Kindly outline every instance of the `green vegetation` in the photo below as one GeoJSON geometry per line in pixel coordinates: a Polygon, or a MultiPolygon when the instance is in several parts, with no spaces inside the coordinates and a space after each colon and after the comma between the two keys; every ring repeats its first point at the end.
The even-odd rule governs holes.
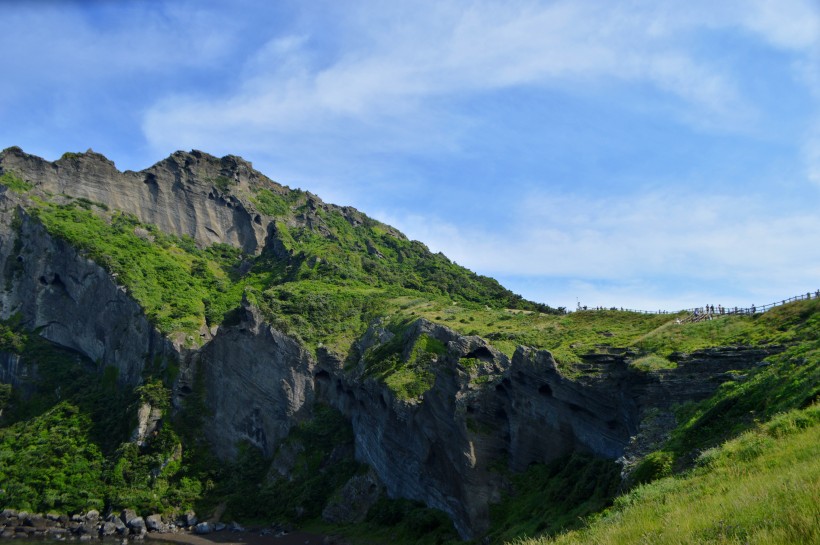
{"type": "Polygon", "coordinates": [[[27,182],[10,172],[6,171],[0,177],[0,185],[7,187],[10,190],[17,193],[23,193],[27,192],[33,188],[33,184],[27,182]]]}
{"type": "Polygon", "coordinates": [[[284,196],[277,194],[270,190],[266,189],[260,189],[251,199],[253,203],[257,206],[258,210],[264,214],[271,216],[286,216],[290,210],[289,202],[284,196]]]}
{"type": "Polygon", "coordinates": [[[233,183],[230,178],[223,176],[219,176],[213,180],[213,184],[221,191],[224,192],[229,191],[230,187],[233,183]]]}
{"type": "MultiPolygon", "coordinates": [[[[509,476],[502,502],[493,508],[489,540],[499,542],[574,529],[555,539],[560,543],[808,543],[818,541],[818,462],[820,378],[820,301],[801,301],[754,316],[724,316],[692,324],[675,323],[682,315],[647,315],[613,310],[570,313],[524,300],[492,280],[471,272],[355,210],[324,205],[308,193],[273,187],[244,188],[223,175],[211,181],[219,190],[250,201],[258,212],[275,221],[262,255],[247,255],[224,243],[202,248],[189,238],[169,236],[131,216],[83,198],[62,197],[48,202],[28,183],[6,171],[0,183],[15,193],[26,193],[27,210],[54,235],[66,240],[111,272],[161,332],[197,345],[202,328],[235,323],[244,300],[258,308],[269,323],[304,343],[309,350],[328,350],[344,360],[346,371],[381,381],[401,400],[415,402],[433,387],[447,360],[445,344],[416,328],[420,317],[462,333],[482,336],[510,357],[519,344],[551,350],[566,377],[595,372],[579,364],[585,355],[629,351],[632,368],[645,374],[674,369],[679,354],[717,346],[783,346],[783,351],[752,370],[734,373],[710,399],[677,407],[678,425],[667,442],[637,465],[630,478],[634,489],[616,499],[620,482],[616,464],[579,454],[509,476]],[[381,324],[393,337],[359,354],[355,342],[374,324],[381,324]]],[[[207,513],[224,500],[227,517],[248,521],[289,521],[321,529],[320,512],[339,487],[364,468],[354,460],[352,429],[340,413],[321,405],[314,408],[314,417],[295,428],[272,461],[249,444],[240,445],[235,463],[217,464],[201,434],[207,413],[202,382],[196,383],[183,408],[172,415],[169,388],[179,371],[176,362],[147,362],[142,386],[130,389],[118,384],[117,372],[55,347],[24,327],[17,316],[0,324],[0,350],[20,355],[31,375],[21,388],[0,387],[0,504],[37,511],[133,507],[144,513],[195,508],[207,513]],[[131,440],[138,410],[144,403],[163,411],[162,424],[141,444],[131,440]]],[[[400,543],[455,542],[453,527],[442,513],[409,501],[381,498],[363,523],[341,529],[350,538],[400,543]]],[[[466,425],[475,434],[499,433],[471,418],[466,425]]],[[[465,358],[459,364],[468,369],[479,368],[479,359],[465,358]]],[[[16,261],[6,265],[7,278],[20,270],[16,261]]],[[[492,377],[482,374],[473,384],[489,383],[492,377]]],[[[23,251],[19,239],[12,253],[23,251]]]]}
{"type": "Polygon", "coordinates": [[[285,451],[292,454],[291,464],[283,463],[288,469],[288,475],[281,475],[259,451],[247,444],[242,445],[236,461],[227,473],[228,477],[216,492],[227,500],[226,514],[243,520],[276,520],[281,522],[319,519],[323,508],[332,494],[359,470],[360,466],[353,458],[353,434],[351,426],[338,411],[323,405],[316,405],[313,417],[297,426],[279,449],[280,453],[285,451]],[[338,456],[339,452],[345,452],[345,456],[338,456]]]}
{"type": "Polygon", "coordinates": [[[784,413],[717,448],[704,452],[695,471],[681,477],[668,477],[640,487],[617,499],[613,507],[598,517],[590,519],[587,527],[552,538],[517,540],[519,545],[564,545],[593,543],[605,545],[640,543],[667,544],[745,543],[752,544],[807,544],[820,542],[820,503],[816,502],[820,494],[820,406],[816,406],[784,413]]]}
{"type": "Polygon", "coordinates": [[[142,306],[148,318],[165,334],[180,332],[194,335],[204,324],[220,324],[227,312],[238,305],[241,299],[242,286],[231,280],[232,268],[242,259],[239,251],[227,245],[218,245],[200,251],[192,241],[166,235],[153,226],[140,224],[133,216],[117,212],[110,214],[71,204],[61,206],[44,203],[31,212],[53,233],[67,240],[112,272],[142,306]]]}
{"type": "Polygon", "coordinates": [[[820,340],[813,340],[793,346],[781,354],[768,358],[768,365],[751,372],[741,381],[726,381],[714,396],[701,403],[681,407],[678,417],[681,423],[674,433],[666,449],[674,453],[676,457],[685,460],[689,454],[700,449],[708,448],[749,428],[759,421],[766,421],[781,412],[806,406],[820,399],[820,340]]]}
{"type": "MultiPolygon", "coordinates": [[[[214,470],[201,465],[209,458],[192,465],[189,455],[183,457],[183,445],[172,422],[166,422],[141,446],[129,440],[136,423],[136,412],[140,404],[147,403],[165,412],[170,408],[169,390],[161,379],[147,376],[144,385],[131,389],[118,385],[116,368],[99,369],[96,364],[24,330],[17,315],[7,322],[0,322],[0,350],[20,355],[19,365],[28,369],[26,384],[18,389],[2,388],[0,430],[0,505],[42,512],[50,510],[69,513],[107,506],[114,508],[132,507],[143,513],[172,511],[191,507],[203,496],[214,470]]],[[[172,365],[151,365],[161,376],[172,365]]],[[[183,413],[181,424],[191,427],[183,413]]]]}
{"type": "Polygon", "coordinates": [[[612,461],[594,458],[588,455],[574,454],[547,464],[533,465],[525,472],[512,476],[512,490],[501,503],[493,507],[491,514],[492,526],[488,536],[493,544],[521,537],[550,533],[579,526],[582,517],[599,511],[610,504],[620,484],[620,466],[612,461]]]}
{"type": "MultiPolygon", "coordinates": [[[[716,324],[690,324],[714,334],[717,343],[744,342],[753,344],[787,343],[786,350],[768,358],[763,366],[736,375],[737,379],[726,381],[713,396],[701,402],[678,407],[678,426],[662,448],[646,456],[636,467],[629,478],[633,485],[644,484],[616,500],[613,508],[588,519],[586,528],[550,539],[526,540],[515,543],[592,543],[613,544],[643,542],[662,543],[815,543],[820,535],[818,498],[820,482],[820,404],[820,316],[817,299],[790,304],[756,317],[719,318],[716,324]]],[[[662,354],[703,345],[703,341],[677,327],[660,329],[648,336],[662,354]]]]}
{"type": "Polygon", "coordinates": [[[654,354],[650,354],[645,356],[644,356],[637,359],[632,362],[633,367],[642,371],[654,371],[664,369],[673,369],[677,367],[676,364],[661,356],[654,354]]]}
{"type": "Polygon", "coordinates": [[[410,325],[406,319],[393,322],[387,326],[394,336],[390,341],[370,348],[364,353],[365,369],[365,376],[375,377],[383,381],[395,393],[398,398],[406,400],[418,398],[431,388],[435,379],[434,366],[438,363],[439,357],[445,354],[446,348],[440,341],[426,334],[419,335],[413,342],[412,346],[406,346],[410,341],[408,334],[410,325]]]}
{"type": "Polygon", "coordinates": [[[320,281],[290,282],[272,287],[259,294],[252,290],[248,295],[273,323],[286,332],[303,341],[310,347],[323,346],[341,355],[346,354],[354,340],[361,336],[371,321],[384,310],[386,297],[383,291],[359,285],[342,286],[320,281]]]}
{"type": "Polygon", "coordinates": [[[340,533],[355,543],[389,543],[399,545],[462,544],[449,518],[440,511],[425,507],[422,503],[400,499],[392,499],[382,496],[368,512],[367,518],[363,523],[332,527],[324,525],[316,525],[316,529],[330,533],[340,533]]]}
{"type": "Polygon", "coordinates": [[[89,439],[91,420],[75,406],[64,401],[33,420],[20,422],[8,428],[0,429],[0,480],[3,484],[0,499],[2,505],[37,511],[58,510],[65,512],[78,512],[91,508],[102,509],[104,505],[104,489],[102,482],[104,460],[99,448],[89,439]]]}
{"type": "Polygon", "coordinates": [[[670,321],[634,340],[634,345],[645,351],[667,356],[674,352],[689,352],[713,346],[728,346],[732,345],[761,346],[773,344],[786,344],[800,341],[816,335],[820,325],[820,300],[814,299],[776,307],[765,313],[748,316],[726,315],[695,323],[680,325],[670,321]]]}

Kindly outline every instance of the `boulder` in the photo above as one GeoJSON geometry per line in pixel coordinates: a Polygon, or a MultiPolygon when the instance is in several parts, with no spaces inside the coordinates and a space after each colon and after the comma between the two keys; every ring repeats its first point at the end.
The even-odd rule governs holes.
{"type": "Polygon", "coordinates": [[[195,511],[190,510],[184,513],[180,519],[181,525],[185,527],[195,526],[198,521],[195,511]]]}
{"type": "Polygon", "coordinates": [[[146,527],[148,531],[156,532],[160,532],[162,533],[167,532],[167,526],[162,520],[161,515],[157,514],[153,514],[146,517],[145,521],[146,527]]]}
{"type": "Polygon", "coordinates": [[[132,534],[142,534],[146,532],[146,524],[144,518],[139,516],[130,520],[127,525],[130,530],[132,534]]]}
{"type": "MultiPolygon", "coordinates": [[[[117,525],[112,521],[106,521],[101,525],[100,530],[100,536],[103,537],[111,536],[115,535],[118,531],[117,525]]],[[[122,524],[121,520],[119,524],[122,524]]]]}
{"type": "Polygon", "coordinates": [[[195,525],[194,532],[202,535],[209,534],[214,530],[211,524],[207,522],[202,522],[195,525]]]}
{"type": "Polygon", "coordinates": [[[116,532],[120,535],[126,535],[128,532],[128,527],[118,518],[113,519],[112,521],[116,528],[116,532]]]}
{"type": "Polygon", "coordinates": [[[98,533],[98,528],[96,522],[86,521],[79,524],[75,530],[76,534],[81,536],[86,535],[94,535],[98,533]]]}
{"type": "Polygon", "coordinates": [[[137,517],[136,512],[132,509],[124,509],[121,513],[120,518],[125,525],[130,526],[130,522],[137,517]]]}

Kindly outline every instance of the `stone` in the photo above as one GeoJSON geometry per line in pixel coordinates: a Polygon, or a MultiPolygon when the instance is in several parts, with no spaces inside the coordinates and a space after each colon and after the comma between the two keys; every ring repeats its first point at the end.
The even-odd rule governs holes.
{"type": "Polygon", "coordinates": [[[112,521],[106,521],[101,525],[100,530],[100,534],[102,537],[106,537],[115,535],[118,531],[117,525],[112,521]]]}
{"type": "Polygon", "coordinates": [[[161,515],[157,514],[152,514],[145,518],[145,524],[148,531],[159,532],[167,532],[167,525],[163,523],[161,515]]]}
{"type": "Polygon", "coordinates": [[[132,509],[125,509],[121,511],[120,519],[125,525],[130,527],[130,522],[138,517],[137,512],[132,509]]]}
{"type": "Polygon", "coordinates": [[[190,510],[182,515],[181,519],[181,525],[185,527],[195,526],[197,524],[198,520],[195,512],[190,510]]]}
{"type": "Polygon", "coordinates": [[[202,522],[195,525],[194,533],[199,534],[209,534],[214,530],[211,524],[207,522],[202,522]]]}
{"type": "Polygon", "coordinates": [[[130,530],[132,534],[140,534],[146,532],[146,525],[145,520],[139,516],[132,519],[126,524],[130,530]]]}
{"type": "Polygon", "coordinates": [[[123,524],[122,519],[116,518],[111,521],[115,526],[116,531],[118,535],[126,535],[128,532],[128,528],[124,522],[123,524]]]}

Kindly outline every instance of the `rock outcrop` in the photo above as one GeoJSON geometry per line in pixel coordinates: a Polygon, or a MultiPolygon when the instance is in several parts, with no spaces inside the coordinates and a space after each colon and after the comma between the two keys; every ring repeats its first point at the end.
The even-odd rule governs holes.
{"type": "Polygon", "coordinates": [[[149,323],[141,308],[106,270],[79,253],[65,241],[53,237],[12,199],[0,194],[0,258],[5,284],[0,292],[0,317],[7,319],[13,315],[19,315],[23,325],[28,329],[38,331],[41,336],[59,345],[76,351],[102,367],[111,366],[117,368],[120,381],[132,384],[138,384],[146,362],[179,358],[179,351],[149,323]]]}
{"type": "Polygon", "coordinates": [[[0,167],[9,170],[42,190],[82,198],[133,214],[142,222],[156,225],[165,232],[181,236],[186,235],[205,245],[219,242],[234,245],[249,253],[260,252],[266,233],[260,215],[237,196],[261,179],[261,175],[252,168],[251,164],[237,157],[229,156],[219,159],[197,151],[179,152],[141,172],[120,172],[110,160],[90,150],[82,154],[67,154],[53,163],[25,153],[18,148],[10,148],[0,153],[0,167]]]}
{"type": "MultiPolygon", "coordinates": [[[[729,371],[755,366],[767,353],[728,349],[676,356],[677,369],[648,372],[633,369],[629,352],[590,357],[575,376],[564,375],[549,351],[519,347],[511,359],[480,337],[461,335],[443,326],[419,319],[401,335],[405,354],[423,334],[447,348],[432,364],[433,386],[418,398],[399,398],[384,382],[367,375],[365,358],[346,366],[336,355],[319,347],[315,355],[298,341],[266,323],[257,310],[247,303],[199,349],[188,349],[163,337],[148,321],[140,307],[109,273],[65,242],[52,236],[20,206],[20,199],[0,191],[0,258],[5,284],[0,292],[0,318],[19,315],[25,327],[99,365],[117,367],[121,382],[139,384],[146,362],[177,360],[181,368],[173,396],[176,407],[198,387],[210,412],[204,429],[218,456],[233,458],[238,440],[248,441],[271,457],[296,423],[309,416],[315,401],[327,402],[351,419],[357,458],[372,467],[372,474],[348,484],[342,496],[369,498],[383,486],[389,496],[415,499],[449,513],[462,537],[473,537],[487,528],[490,503],[498,501],[506,482],[494,468],[501,464],[515,472],[580,450],[611,459],[638,455],[668,427],[673,404],[711,395],[729,371]]],[[[178,153],[142,172],[119,172],[111,162],[94,152],[68,156],[51,163],[12,148],[0,153],[0,169],[10,169],[41,190],[87,199],[128,212],[173,234],[190,236],[203,245],[220,241],[257,254],[267,242],[273,254],[287,252],[275,235],[276,226],[262,218],[249,200],[236,197],[256,183],[272,184],[237,157],[214,158],[200,152],[178,153]]],[[[16,384],[34,370],[11,355],[0,355],[2,381],[16,384]]],[[[376,321],[358,344],[359,355],[393,339],[376,321]]],[[[325,204],[310,196],[298,221],[318,224],[317,210],[325,204]]],[[[359,520],[363,515],[337,506],[326,511],[329,520],[359,520]]],[[[138,442],[158,419],[146,408],[135,438],[138,442]]],[[[357,211],[345,208],[345,218],[353,224],[362,221],[357,211]]],[[[140,534],[148,521],[121,521],[140,534]]],[[[118,532],[115,520],[103,531],[118,532]]]]}
{"type": "Polygon", "coordinates": [[[220,328],[215,338],[205,346],[193,361],[203,380],[207,407],[213,413],[205,430],[218,455],[232,458],[238,442],[244,440],[258,447],[268,456],[272,455],[295,423],[308,415],[314,399],[313,380],[314,359],[297,341],[283,334],[264,322],[254,308],[246,304],[242,310],[238,325],[220,328]]]}

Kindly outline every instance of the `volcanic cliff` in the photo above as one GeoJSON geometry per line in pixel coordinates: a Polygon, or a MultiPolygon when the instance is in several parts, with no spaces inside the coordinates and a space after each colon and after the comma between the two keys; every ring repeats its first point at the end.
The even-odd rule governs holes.
{"type": "MultiPolygon", "coordinates": [[[[204,249],[218,243],[235,248],[238,256],[232,279],[268,268],[290,282],[305,278],[350,285],[344,260],[355,254],[357,270],[387,290],[392,285],[422,293],[431,277],[446,287],[453,300],[538,314],[555,310],[521,300],[495,283],[464,270],[353,209],[326,204],[310,193],[291,190],[268,179],[239,157],[215,158],[199,151],[179,152],[141,172],[119,172],[111,161],[96,153],[69,154],[52,163],[12,147],[0,153],[0,171],[23,184],[21,190],[0,189],[0,259],[5,287],[0,292],[0,318],[17,318],[25,329],[95,362],[99,369],[114,367],[121,385],[135,386],[144,381],[146,366],[178,367],[171,384],[176,411],[198,387],[208,410],[202,430],[218,458],[233,460],[241,443],[253,445],[268,459],[274,458],[295,426],[311,417],[318,402],[336,408],[352,424],[356,459],[372,468],[373,480],[389,497],[414,499],[448,513],[462,537],[478,536],[488,528],[490,504],[500,501],[509,484],[509,475],[580,451],[628,465],[662,439],[674,422],[673,406],[709,396],[733,372],[754,366],[778,348],[715,349],[670,356],[678,365],[647,371],[631,365],[640,353],[603,346],[583,355],[570,369],[545,349],[522,346],[504,352],[485,337],[420,315],[407,315],[399,328],[391,318],[363,305],[362,324],[346,342],[317,341],[293,325],[300,314],[289,309],[285,291],[271,295],[246,288],[222,319],[201,318],[191,327],[159,327],[135,290],[104,259],[48,226],[42,202],[97,211],[106,222],[115,222],[114,211],[136,218],[132,231],[146,240],[155,236],[144,224],[204,249]],[[403,390],[376,370],[387,361],[425,377],[420,390],[403,390]],[[313,253],[299,248],[310,242],[323,250],[313,253]],[[397,263],[411,272],[400,277],[397,263]],[[344,255],[346,244],[358,253],[344,255]]],[[[5,352],[1,380],[21,388],[37,373],[37,364],[5,352]]],[[[322,313],[317,305],[306,312],[322,313]]]]}

